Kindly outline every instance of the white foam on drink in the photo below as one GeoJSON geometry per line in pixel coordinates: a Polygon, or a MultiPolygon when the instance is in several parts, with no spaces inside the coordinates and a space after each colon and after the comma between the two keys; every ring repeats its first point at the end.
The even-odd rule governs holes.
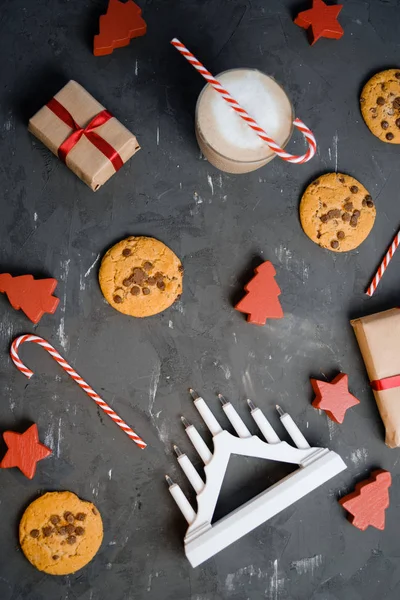
{"type": "MultiPolygon", "coordinates": [[[[289,99],[281,87],[271,78],[256,70],[248,69],[235,69],[224,73],[217,77],[221,83],[258,124],[265,130],[268,135],[281,145],[285,143],[289,137],[292,125],[292,109],[289,99]]],[[[243,161],[262,160],[273,153],[266,144],[239,116],[227,103],[218,92],[209,87],[205,91],[199,104],[198,115],[198,127],[206,142],[214,149],[225,157],[235,160],[243,161]]]]}
{"type": "MultiPolygon", "coordinates": [[[[272,137],[276,136],[279,132],[284,114],[277,102],[276,93],[267,87],[265,78],[261,79],[258,73],[253,71],[248,71],[239,78],[230,77],[228,81],[222,83],[233,97],[264,130],[272,137]]],[[[210,107],[217,124],[217,129],[226,140],[233,145],[242,148],[256,149],[265,145],[259,137],[227,104],[225,100],[218,94],[214,94],[210,107]]]]}

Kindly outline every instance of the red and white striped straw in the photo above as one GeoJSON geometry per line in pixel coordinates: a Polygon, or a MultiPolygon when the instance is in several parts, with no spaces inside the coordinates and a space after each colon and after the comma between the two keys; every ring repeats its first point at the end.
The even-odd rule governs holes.
{"type": "Polygon", "coordinates": [[[317,147],[316,140],[312,132],[301,120],[297,118],[293,121],[293,125],[303,134],[307,141],[309,146],[307,152],[303,155],[292,155],[286,152],[272,139],[267,134],[256,122],[238,103],[212,74],[195,57],[176,37],[170,42],[199,72],[237,113],[280,158],[291,163],[296,163],[300,164],[308,161],[315,155],[317,147]]]}
{"type": "Polygon", "coordinates": [[[48,342],[39,336],[31,335],[21,335],[12,342],[10,353],[12,359],[17,368],[29,379],[35,374],[23,364],[18,355],[17,351],[20,345],[25,342],[33,342],[42,346],[87,394],[91,398],[92,398],[103,411],[142,449],[146,447],[146,443],[125,423],[103,399],[94,391],[48,342]]]}
{"type": "Polygon", "coordinates": [[[392,258],[400,243],[400,229],[395,236],[390,246],[379,267],[371,283],[366,292],[367,295],[371,297],[374,293],[382,277],[392,258]]]}

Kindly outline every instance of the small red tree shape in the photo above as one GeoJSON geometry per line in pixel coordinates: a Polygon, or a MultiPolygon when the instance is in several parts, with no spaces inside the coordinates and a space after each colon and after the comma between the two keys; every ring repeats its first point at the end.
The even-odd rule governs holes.
{"type": "Polygon", "coordinates": [[[283,317],[283,311],[278,297],[281,291],[274,278],[276,274],[275,268],[270,261],[266,261],[255,269],[256,275],[246,284],[244,288],[247,293],[244,297],[235,307],[235,309],[248,315],[247,321],[259,325],[265,325],[267,318],[273,318],[278,319],[283,317]]]}
{"type": "Polygon", "coordinates": [[[146,35],[147,27],[146,23],[141,16],[142,10],[131,0],[124,3],[119,0],[110,0],[106,14],[101,16],[99,22],[99,34],[94,37],[94,55],[99,56],[111,54],[114,49],[128,45],[132,38],[146,35]]]}
{"type": "Polygon", "coordinates": [[[391,484],[391,474],[387,471],[380,469],[372,472],[370,478],[355,485],[355,491],[340,499],[339,502],[350,514],[348,517],[350,522],[356,527],[364,531],[370,525],[378,529],[383,530],[385,526],[385,510],[389,505],[389,494],[388,489],[391,484]]]}
{"type": "Polygon", "coordinates": [[[35,280],[32,275],[26,275],[14,277],[7,273],[0,275],[0,293],[6,293],[13,308],[17,310],[21,309],[32,322],[36,324],[40,320],[44,313],[54,313],[59,303],[59,299],[51,295],[57,285],[57,280],[52,278],[35,280]]]}

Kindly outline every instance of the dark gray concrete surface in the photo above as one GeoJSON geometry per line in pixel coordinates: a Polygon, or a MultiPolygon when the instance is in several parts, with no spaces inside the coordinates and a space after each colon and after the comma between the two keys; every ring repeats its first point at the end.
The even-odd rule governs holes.
{"type": "MultiPolygon", "coordinates": [[[[346,33],[340,41],[322,40],[310,48],[304,31],[293,24],[293,16],[310,3],[293,1],[229,0],[185,1],[141,0],[149,34],[107,57],[95,58],[90,50],[99,15],[105,12],[106,0],[3,0],[0,7],[1,87],[0,95],[1,271],[58,278],[59,310],[34,326],[1,296],[1,428],[22,431],[32,422],[38,423],[41,439],[53,449],[53,455],[39,464],[36,477],[30,482],[15,469],[0,471],[0,600],[260,600],[394,600],[400,597],[400,480],[399,451],[384,447],[382,426],[348,319],[398,305],[400,256],[396,257],[373,300],[364,295],[365,287],[400,222],[398,147],[377,141],[362,122],[358,101],[361,87],[373,72],[399,64],[400,5],[398,1],[347,1],[339,19],[346,33]],[[186,392],[189,384],[203,393],[226,427],[214,392],[227,395],[255,433],[244,400],[250,396],[278,426],[274,405],[279,400],[301,426],[311,443],[336,449],[349,469],[195,570],[182,553],[185,524],[167,490],[163,477],[167,471],[190,493],[171,452],[173,442],[190,451],[179,417],[183,414],[194,421],[210,441],[186,392]],[[204,81],[168,43],[176,34],[216,73],[231,67],[254,66],[276,77],[291,96],[298,116],[311,126],[319,142],[318,155],[304,166],[293,166],[277,160],[251,175],[234,176],[218,172],[199,155],[193,132],[194,105],[204,81]],[[143,149],[95,194],[27,132],[27,119],[69,79],[74,77],[136,134],[143,149]],[[18,521],[27,504],[45,491],[66,489],[96,503],[104,517],[104,543],[90,566],[70,577],[52,577],[36,571],[25,559],[18,545],[18,521]],[[128,234],[145,234],[161,239],[177,253],[186,268],[182,300],[160,315],[139,321],[119,314],[104,302],[97,281],[99,260],[108,247],[128,234]],[[337,169],[356,177],[367,187],[378,206],[374,230],[358,250],[340,255],[321,250],[302,233],[298,218],[298,202],[305,185],[319,174],[337,169]],[[20,356],[36,372],[29,384],[8,359],[8,348],[15,335],[34,331],[54,344],[99,393],[147,440],[149,447],[142,452],[104,415],[40,347],[25,346],[20,356]],[[375,467],[389,468],[393,476],[386,530],[361,532],[350,526],[337,500],[375,467]],[[285,318],[260,328],[252,326],[232,308],[256,264],[269,258],[276,266],[285,318]],[[361,404],[348,412],[343,426],[336,425],[313,409],[309,376],[330,377],[340,370],[349,373],[351,390],[361,399],[361,404]]],[[[287,466],[233,458],[216,512],[223,515],[288,472],[287,466]]],[[[289,149],[302,152],[304,145],[296,134],[289,149]]]]}

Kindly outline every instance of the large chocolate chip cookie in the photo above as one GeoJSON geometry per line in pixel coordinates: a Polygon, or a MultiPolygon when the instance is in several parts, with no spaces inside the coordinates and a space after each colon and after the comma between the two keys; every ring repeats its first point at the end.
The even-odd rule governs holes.
{"type": "Polygon", "coordinates": [[[101,263],[99,274],[99,281],[102,292],[108,302],[117,310],[125,314],[136,317],[147,317],[161,312],[170,306],[182,293],[183,268],[179,259],[170,249],[161,242],[153,238],[147,237],[130,237],[121,241],[108,250],[101,263]]]}
{"type": "Polygon", "coordinates": [[[375,74],[366,84],[362,91],[360,99],[361,111],[366,124],[373,134],[383,141],[389,143],[396,144],[400,144],[400,69],[390,69],[375,74]]]}
{"type": "Polygon", "coordinates": [[[301,200],[300,207],[300,218],[303,229],[307,236],[313,241],[324,248],[337,252],[349,251],[359,246],[369,234],[374,224],[376,213],[374,203],[370,195],[363,185],[352,177],[339,173],[329,173],[320,177],[308,186],[301,200]]]}
{"type": "Polygon", "coordinates": [[[20,522],[19,535],[21,547],[27,559],[39,570],[54,575],[64,575],[73,573],[86,565],[96,554],[101,544],[103,537],[103,529],[101,516],[96,508],[92,503],[81,500],[73,493],[66,491],[47,493],[32,502],[25,511],[20,522]]]}

